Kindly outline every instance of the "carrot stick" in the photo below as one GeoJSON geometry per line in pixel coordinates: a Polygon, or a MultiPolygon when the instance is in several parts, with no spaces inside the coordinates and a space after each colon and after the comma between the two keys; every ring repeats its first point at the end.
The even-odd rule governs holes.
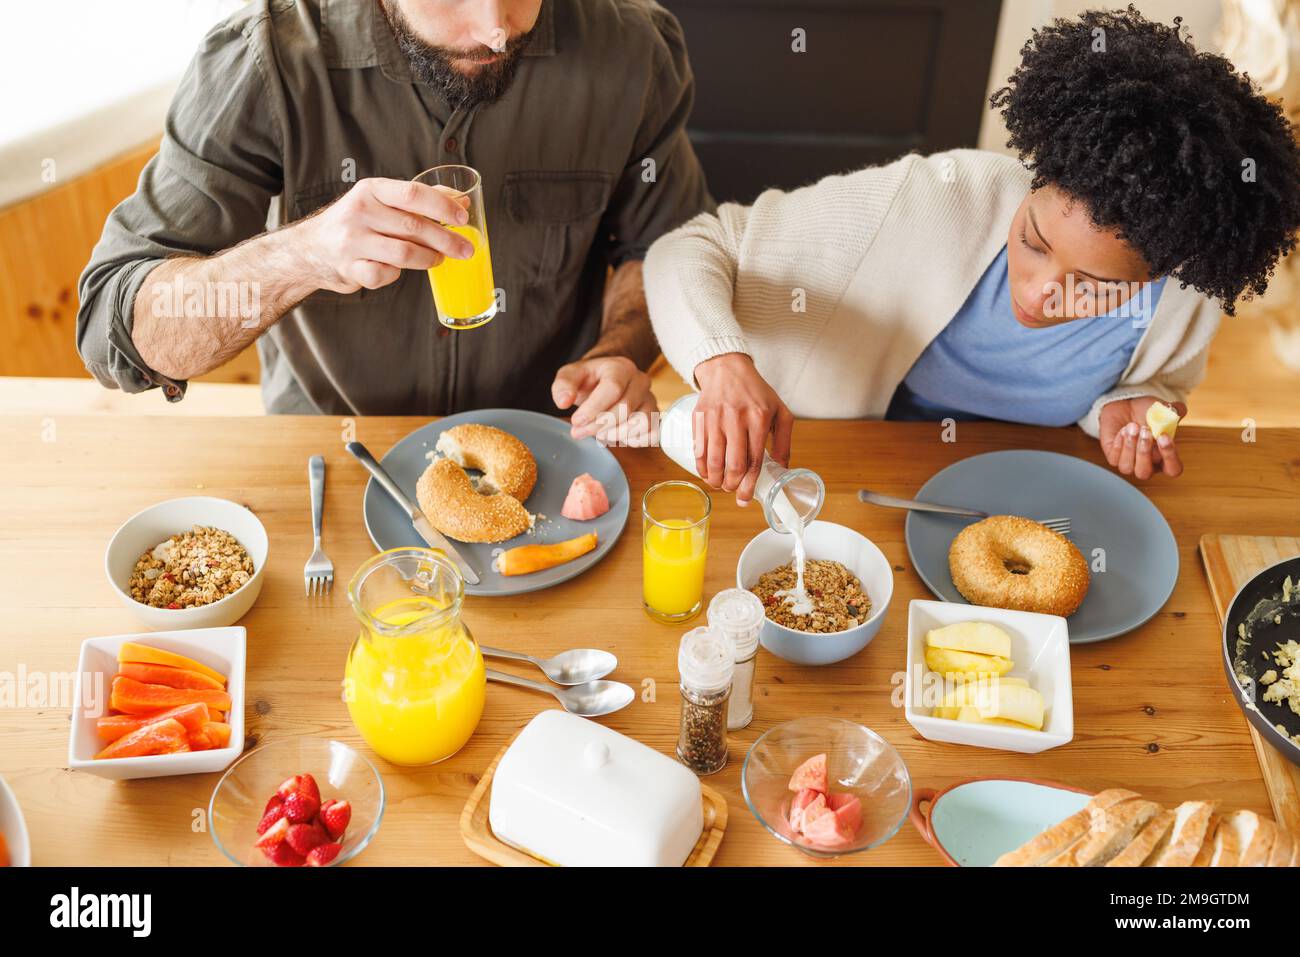
{"type": "Polygon", "coordinates": [[[512,576],[533,573],[563,564],[593,550],[597,544],[597,534],[592,532],[564,541],[547,545],[536,544],[519,546],[504,551],[497,559],[497,568],[501,575],[512,576]]]}

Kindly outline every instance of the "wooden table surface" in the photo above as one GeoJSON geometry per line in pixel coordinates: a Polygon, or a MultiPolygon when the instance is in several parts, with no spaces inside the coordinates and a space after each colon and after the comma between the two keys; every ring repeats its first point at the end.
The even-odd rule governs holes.
{"type": "MultiPolygon", "coordinates": [[[[268,527],[272,545],[264,591],[242,624],[248,628],[247,746],[295,735],[333,736],[363,747],[339,695],[345,657],[357,630],[344,593],[350,573],[373,552],[361,517],[365,472],[342,449],[349,429],[379,455],[424,419],[309,417],[195,419],[0,416],[0,531],[0,693],[9,681],[11,697],[0,706],[0,770],[25,810],[37,865],[175,865],[223,863],[200,819],[218,774],[114,782],[66,769],[69,703],[12,696],[20,676],[74,672],[82,639],[142,630],[105,582],[102,553],[122,520],[155,501],[192,494],[220,495],[248,505],[268,527]],[[305,599],[301,569],[311,547],[305,461],[317,452],[328,461],[323,544],[337,567],[333,596],[316,602],[305,599]]],[[[1182,565],[1176,591],[1157,618],[1125,637],[1072,649],[1076,731],[1070,745],[1034,756],[926,742],[891,704],[891,678],[903,669],[908,601],[930,597],[912,568],[903,539],[903,513],[857,504],[857,487],[910,496],[937,470],[963,457],[998,449],[1039,448],[1102,462],[1095,442],[1077,430],[962,423],[955,442],[944,442],[934,424],[803,422],[796,428],[793,460],[822,474],[829,492],[822,518],[856,528],[878,544],[896,568],[895,594],[881,633],[861,654],[834,667],[803,668],[760,653],[753,725],[732,737],[730,764],[708,781],[729,800],[730,821],[717,864],[802,865],[812,861],[768,836],[744,807],[738,775],[746,749],[763,731],[792,716],[831,714],[863,722],[900,749],[916,786],[940,787],[974,776],[1032,777],[1093,789],[1124,785],[1165,803],[1197,796],[1267,813],[1268,802],[1245,722],[1231,698],[1220,662],[1218,624],[1195,548],[1204,532],[1274,535],[1300,534],[1296,493],[1300,467],[1300,430],[1262,430],[1248,443],[1238,431],[1187,427],[1178,434],[1185,475],[1143,485],[1176,533],[1182,565]]],[[[607,559],[576,580],[546,591],[509,598],[468,598],[463,615],[483,642],[543,654],[589,644],[611,649],[621,660],[614,677],[657,693],[605,721],[618,730],[671,754],[678,729],[675,652],[683,627],[657,624],[641,611],[639,532],[635,514],[607,559]]],[[[458,836],[457,817],[478,776],[504,742],[548,702],[534,693],[492,684],[482,724],[463,751],[431,769],[398,769],[379,760],[390,802],[378,837],[357,864],[476,864],[458,836]]],[[[717,494],[714,508],[705,597],[731,584],[740,549],[763,525],[762,513],[717,494]]],[[[934,865],[941,859],[905,824],[893,841],[840,863],[934,865]]],[[[615,452],[628,475],[635,502],[653,481],[683,474],[658,451],[621,449],[615,452]]]]}

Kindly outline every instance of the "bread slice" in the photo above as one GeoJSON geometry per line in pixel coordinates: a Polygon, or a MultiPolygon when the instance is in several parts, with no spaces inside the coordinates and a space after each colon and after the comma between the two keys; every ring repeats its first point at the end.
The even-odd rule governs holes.
{"type": "Polygon", "coordinates": [[[1295,842],[1289,832],[1277,827],[1275,838],[1266,866],[1275,867],[1283,867],[1288,866],[1295,851],[1295,842]]]}
{"type": "Polygon", "coordinates": [[[1173,810],[1161,809],[1142,829],[1127,847],[1105,864],[1106,867],[1134,867],[1141,866],[1151,857],[1157,846],[1171,831],[1176,814],[1173,810]]]}
{"type": "Polygon", "coordinates": [[[1225,816],[1215,834],[1214,849],[1208,867],[1234,867],[1240,865],[1242,848],[1239,826],[1235,817],[1243,812],[1237,812],[1225,816]]]}
{"type": "MultiPolygon", "coordinates": [[[[1266,865],[1275,837],[1276,828],[1272,821],[1261,817],[1254,812],[1246,810],[1238,810],[1224,817],[1224,826],[1235,833],[1238,852],[1238,859],[1231,864],[1246,867],[1261,867],[1266,865]]],[[[1231,866],[1226,864],[1218,864],[1213,866],[1231,866]]]]}
{"type": "Polygon", "coordinates": [[[1122,789],[1107,789],[1095,795],[1085,807],[1075,814],[1048,828],[1020,847],[1001,856],[993,864],[998,867],[1042,866],[1065,853],[1089,833],[1095,811],[1109,808],[1119,803],[1140,797],[1137,793],[1122,789]]]}
{"type": "Polygon", "coordinates": [[[1214,855],[1217,837],[1222,823],[1221,817],[1217,814],[1213,814],[1206,830],[1204,839],[1190,864],[1193,867],[1208,867],[1214,855]]]}
{"type": "Polygon", "coordinates": [[[1159,805],[1139,798],[1122,802],[1110,809],[1095,809],[1089,835],[1079,842],[1066,854],[1060,856],[1066,860],[1048,862],[1050,866],[1083,867],[1103,866],[1131,843],[1135,837],[1161,809],[1159,805]]]}
{"type": "Polygon", "coordinates": [[[1144,866],[1169,867],[1181,867],[1191,865],[1202,848],[1218,802],[1214,801],[1185,801],[1176,808],[1174,822],[1167,836],[1157,846],[1144,866]]]}

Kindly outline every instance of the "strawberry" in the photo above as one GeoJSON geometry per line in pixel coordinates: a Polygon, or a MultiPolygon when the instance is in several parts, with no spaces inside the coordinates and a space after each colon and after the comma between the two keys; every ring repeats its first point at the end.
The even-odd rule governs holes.
{"type": "Polygon", "coordinates": [[[326,843],[316,847],[306,856],[306,862],[308,866],[320,867],[327,866],[338,856],[342,849],[342,845],[338,843],[326,843]]]}
{"type": "Polygon", "coordinates": [[[297,852],[305,857],[316,847],[330,842],[330,836],[322,825],[317,820],[310,823],[297,823],[290,826],[286,834],[285,842],[297,852]]]}
{"type": "Polygon", "coordinates": [[[283,842],[287,835],[291,822],[286,818],[282,817],[267,829],[255,842],[255,846],[265,850],[273,847],[283,842]]]}
{"type": "Polygon", "coordinates": [[[278,787],[277,792],[282,798],[286,798],[293,793],[303,793],[310,797],[318,806],[320,802],[320,791],[313,777],[309,774],[299,774],[287,779],[278,787]]]}
{"type": "Polygon", "coordinates": [[[283,799],[276,793],[267,803],[263,816],[257,827],[257,833],[262,836],[271,826],[284,817],[283,799]]]}
{"type": "Polygon", "coordinates": [[[283,809],[285,817],[292,823],[307,823],[313,820],[320,810],[320,803],[318,798],[314,798],[303,790],[291,792],[284,800],[283,809]]]}
{"type": "Polygon", "coordinates": [[[333,840],[341,840],[350,822],[351,812],[350,803],[346,800],[339,800],[331,799],[321,804],[320,819],[333,840]]]}
{"type": "Polygon", "coordinates": [[[272,847],[263,849],[265,855],[275,865],[281,867],[300,867],[304,865],[306,859],[289,846],[287,842],[283,842],[272,847]]]}

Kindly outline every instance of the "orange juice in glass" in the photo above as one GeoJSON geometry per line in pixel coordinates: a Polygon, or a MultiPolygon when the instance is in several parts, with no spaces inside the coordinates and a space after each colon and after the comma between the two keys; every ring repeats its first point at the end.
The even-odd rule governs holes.
{"type": "Polygon", "coordinates": [[[485,703],[486,675],[480,648],[460,617],[464,583],[455,565],[437,551],[414,547],[387,550],[371,558],[359,569],[349,586],[349,598],[362,628],[350,651],[345,671],[344,697],[354,724],[372,750],[395,765],[425,765],[440,761],[459,751],[479,724],[485,703]]]}
{"type": "Polygon", "coordinates": [[[643,605],[648,614],[657,620],[668,623],[684,622],[696,616],[702,608],[703,586],[709,531],[711,500],[705,492],[690,482],[674,480],[658,483],[646,491],[642,505],[643,531],[643,605]]]}
{"type": "Polygon", "coordinates": [[[415,182],[440,187],[467,205],[468,221],[465,225],[440,224],[469,241],[475,250],[471,259],[446,258],[428,271],[438,319],[443,325],[453,329],[470,329],[488,323],[496,313],[497,306],[483,200],[481,179],[477,171],[467,166],[445,165],[426,170],[413,178],[415,182]]]}

